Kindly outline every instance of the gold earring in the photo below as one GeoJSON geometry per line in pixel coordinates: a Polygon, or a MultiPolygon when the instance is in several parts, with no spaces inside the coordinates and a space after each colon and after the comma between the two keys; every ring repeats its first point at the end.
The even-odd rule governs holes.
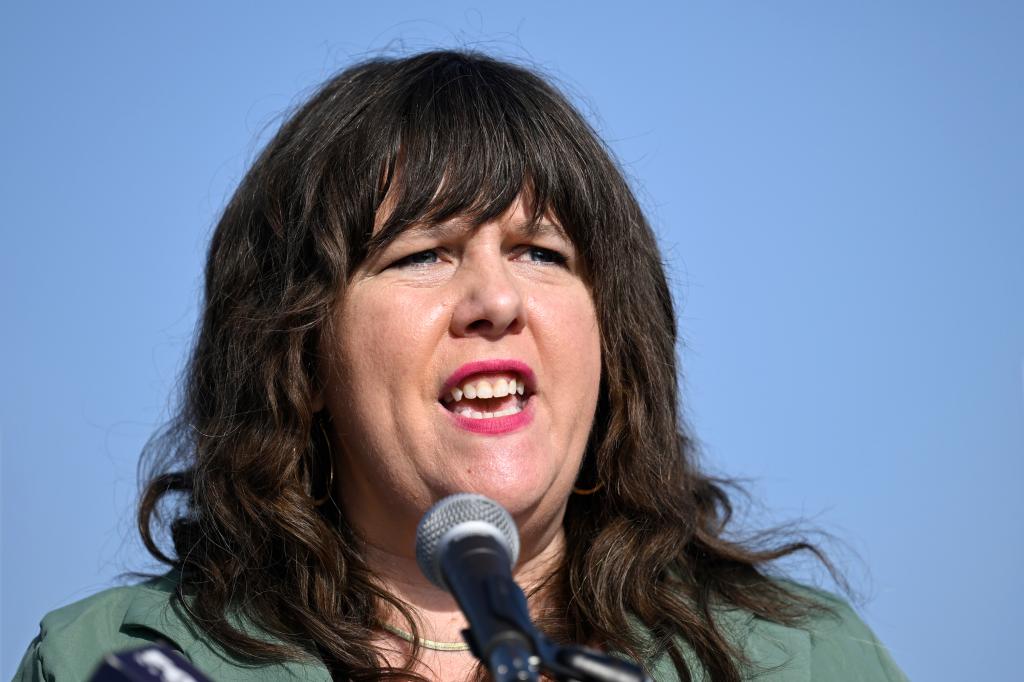
{"type": "MultiPolygon", "coordinates": [[[[327,459],[329,474],[325,494],[320,498],[313,498],[313,503],[315,507],[321,506],[331,498],[333,491],[334,470],[333,465],[333,457],[330,448],[330,441],[322,420],[318,420],[318,425],[322,435],[327,451],[327,459]]],[[[311,494],[313,488],[312,471],[313,473],[312,462],[312,455],[310,461],[310,488],[311,494]]]]}
{"type": "Polygon", "coordinates": [[[586,496],[591,495],[601,490],[603,486],[593,454],[587,454],[584,459],[577,474],[577,478],[572,489],[572,493],[581,496],[586,496]],[[595,481],[597,482],[587,488],[580,486],[581,478],[586,482],[595,481]]]}
{"type": "Polygon", "coordinates": [[[597,492],[603,488],[603,482],[598,482],[594,487],[587,489],[583,489],[574,486],[572,489],[572,493],[581,496],[585,496],[593,494],[597,492]]]}

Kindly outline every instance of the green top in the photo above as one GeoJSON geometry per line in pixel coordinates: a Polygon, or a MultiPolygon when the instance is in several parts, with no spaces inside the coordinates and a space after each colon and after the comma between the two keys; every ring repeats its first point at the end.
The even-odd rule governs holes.
{"type": "MultiPolygon", "coordinates": [[[[47,614],[42,620],[40,634],[31,642],[13,682],[75,682],[88,679],[104,653],[141,646],[158,639],[167,640],[214,682],[293,680],[331,682],[330,674],[319,660],[268,664],[255,667],[238,662],[206,637],[169,600],[175,586],[174,580],[167,576],[137,585],[110,589],[47,614]]],[[[833,682],[874,680],[899,681],[907,680],[878,639],[846,603],[830,594],[804,587],[795,588],[828,606],[836,615],[821,614],[800,628],[782,626],[732,608],[720,612],[722,624],[761,671],[755,679],[767,682],[790,682],[820,680],[833,682]]],[[[668,654],[647,663],[656,682],[671,682],[679,680],[668,654]]],[[[695,681],[708,679],[691,650],[684,651],[695,681]]]]}

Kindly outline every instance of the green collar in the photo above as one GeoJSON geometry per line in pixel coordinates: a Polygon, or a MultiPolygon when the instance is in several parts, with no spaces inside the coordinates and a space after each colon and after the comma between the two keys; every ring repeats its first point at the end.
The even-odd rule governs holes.
{"type": "MultiPolygon", "coordinates": [[[[292,661],[254,665],[239,660],[215,644],[195,626],[179,604],[172,599],[177,583],[177,575],[172,573],[139,585],[122,621],[122,631],[146,630],[171,643],[202,671],[217,682],[267,682],[283,680],[303,680],[313,682],[331,682],[331,677],[323,663],[317,659],[304,662],[292,661]]],[[[257,632],[241,623],[243,631],[273,641],[264,633],[257,632]]]]}
{"type": "MultiPolygon", "coordinates": [[[[136,632],[151,640],[154,634],[174,645],[197,667],[217,682],[269,682],[279,680],[302,680],[320,682],[331,682],[330,674],[320,660],[294,661],[254,665],[239,660],[222,649],[194,625],[181,606],[172,599],[178,582],[176,573],[172,572],[164,576],[138,585],[123,617],[122,630],[128,633],[136,632]],[[149,631],[149,636],[139,631],[149,631]]],[[[747,612],[732,608],[721,608],[714,611],[719,624],[742,651],[746,650],[756,661],[776,661],[783,652],[761,637],[750,638],[755,628],[767,625],[747,612]]],[[[660,682],[679,680],[669,655],[663,654],[644,661],[654,678],[660,682]]],[[[683,654],[696,682],[706,678],[693,650],[684,641],[683,654]]],[[[276,640],[242,621],[238,625],[246,633],[272,641],[276,640]]],[[[644,626],[634,619],[631,625],[639,631],[645,631],[644,626]]],[[[791,632],[788,641],[788,657],[793,657],[791,632]]],[[[805,645],[809,652],[810,641],[805,645]]]]}

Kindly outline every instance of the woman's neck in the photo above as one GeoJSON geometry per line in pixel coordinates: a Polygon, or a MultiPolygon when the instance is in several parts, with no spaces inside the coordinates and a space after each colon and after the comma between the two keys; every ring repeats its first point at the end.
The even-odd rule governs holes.
{"type": "MultiPolygon", "coordinates": [[[[411,609],[419,639],[446,643],[463,643],[461,632],[469,625],[453,597],[430,582],[422,575],[414,556],[367,542],[364,556],[371,573],[383,589],[411,609]]],[[[540,542],[524,544],[523,555],[515,568],[513,576],[527,594],[538,587],[556,570],[564,555],[565,539],[560,523],[548,537],[542,537],[540,542]]],[[[440,651],[432,646],[420,646],[417,658],[412,664],[412,671],[429,679],[446,681],[475,679],[476,661],[468,650],[454,651],[440,651]]],[[[409,625],[399,613],[393,609],[381,615],[390,629],[378,633],[376,646],[391,667],[405,667],[412,652],[412,644],[394,630],[408,630],[409,625]]],[[[540,606],[537,595],[530,603],[531,611],[536,611],[540,606]]]]}
{"type": "MultiPolygon", "coordinates": [[[[462,641],[461,631],[467,627],[467,622],[453,597],[433,584],[421,573],[415,557],[409,553],[400,553],[368,541],[366,545],[365,560],[371,573],[384,590],[411,608],[416,619],[420,637],[437,641],[454,642],[462,641]]],[[[527,594],[539,586],[556,570],[563,557],[565,544],[564,533],[559,525],[546,537],[539,538],[539,542],[524,543],[524,553],[514,570],[514,578],[527,594]]],[[[383,615],[388,624],[403,629],[409,626],[398,613],[388,613],[383,615]]],[[[531,601],[531,611],[539,606],[531,601]]]]}

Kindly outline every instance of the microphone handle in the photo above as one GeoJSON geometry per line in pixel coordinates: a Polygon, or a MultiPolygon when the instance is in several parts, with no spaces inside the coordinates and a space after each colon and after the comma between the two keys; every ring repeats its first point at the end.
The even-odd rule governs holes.
{"type": "Polygon", "coordinates": [[[527,640],[520,636],[510,636],[492,644],[489,657],[485,660],[494,682],[511,682],[525,680],[539,682],[538,657],[533,652],[527,640]]]}
{"type": "Polygon", "coordinates": [[[450,591],[468,620],[470,627],[462,632],[473,654],[487,666],[495,682],[518,680],[539,680],[539,658],[530,637],[528,608],[524,594],[511,577],[509,557],[504,547],[491,536],[472,535],[453,540],[441,557],[441,572],[450,591]]]}

